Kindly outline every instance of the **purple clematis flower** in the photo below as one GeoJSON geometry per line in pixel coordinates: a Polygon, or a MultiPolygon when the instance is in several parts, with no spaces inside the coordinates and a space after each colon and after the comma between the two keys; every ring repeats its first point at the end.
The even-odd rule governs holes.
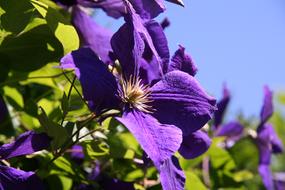
{"type": "MultiPolygon", "coordinates": [[[[0,147],[0,159],[8,159],[13,157],[25,155],[34,153],[34,152],[42,150],[48,148],[50,144],[50,138],[44,133],[36,133],[32,131],[29,131],[22,134],[13,142],[9,144],[5,144],[0,147]]],[[[0,190],[12,190],[16,189],[27,190],[39,190],[44,189],[43,183],[39,179],[34,172],[27,172],[10,167],[6,166],[0,165],[0,190]]]]}
{"type": "Polygon", "coordinates": [[[191,155],[186,152],[187,148],[187,144],[191,143],[191,139],[204,139],[196,144],[202,147],[209,147],[209,141],[203,133],[195,132],[201,128],[211,117],[211,115],[215,109],[215,100],[206,94],[192,74],[195,67],[186,64],[192,64],[189,57],[184,54],[184,50],[180,48],[181,52],[173,57],[181,57],[181,59],[176,59],[169,64],[178,66],[168,71],[169,56],[169,52],[166,39],[162,28],[159,24],[152,20],[148,21],[142,20],[130,3],[126,3],[128,14],[125,18],[126,22],[112,38],[111,42],[115,55],[117,56],[122,68],[122,75],[112,74],[107,67],[90,48],[82,48],[67,55],[61,59],[61,67],[65,69],[69,68],[74,70],[81,83],[84,97],[89,103],[90,107],[98,114],[107,109],[120,109],[122,112],[122,116],[116,118],[122,123],[132,132],[144,150],[154,163],[160,173],[162,185],[164,189],[183,189],[185,177],[175,157],[171,156],[179,149],[182,142],[182,135],[184,140],[181,148],[180,153],[189,157],[193,157],[201,154],[201,150],[195,149],[191,151],[199,151],[191,155]],[[141,68],[143,68],[146,75],[141,75],[141,68]],[[142,67],[148,65],[148,69],[142,67]]]}
{"type": "Polygon", "coordinates": [[[278,137],[272,125],[266,123],[273,113],[272,95],[272,91],[266,86],[264,88],[264,100],[260,115],[261,119],[260,123],[257,129],[257,137],[256,141],[259,151],[259,165],[258,170],[263,182],[264,186],[269,190],[273,190],[274,188],[273,180],[270,168],[271,156],[271,154],[275,153],[279,153],[283,152],[283,145],[281,141],[278,137]]]}
{"type": "MultiPolygon", "coordinates": [[[[182,130],[186,136],[196,131],[200,128],[210,119],[210,115],[214,110],[215,100],[204,92],[196,80],[188,74],[181,71],[173,71],[168,73],[159,81],[151,87],[143,85],[139,78],[131,78],[127,80],[121,78],[117,78],[109,72],[106,66],[96,55],[90,48],[82,48],[67,55],[61,61],[61,67],[65,69],[70,68],[75,69],[75,73],[80,80],[85,98],[94,105],[99,113],[101,108],[117,108],[121,107],[123,111],[122,117],[116,118],[120,121],[132,132],[148,155],[153,161],[158,168],[168,160],[174,152],[178,150],[182,141],[182,130]]],[[[167,165],[172,167],[172,163],[167,165]]]]}

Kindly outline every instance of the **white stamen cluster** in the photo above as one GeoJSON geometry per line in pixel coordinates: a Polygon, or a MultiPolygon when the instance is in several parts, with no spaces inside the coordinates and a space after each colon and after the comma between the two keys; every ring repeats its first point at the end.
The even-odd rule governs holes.
{"type": "Polygon", "coordinates": [[[123,102],[127,104],[132,108],[135,108],[141,111],[148,113],[152,112],[151,110],[151,106],[147,104],[152,101],[150,100],[149,99],[150,91],[148,86],[143,84],[142,83],[141,79],[134,77],[131,76],[129,80],[126,80],[122,79],[121,82],[121,89],[119,93],[120,96],[123,102]]]}

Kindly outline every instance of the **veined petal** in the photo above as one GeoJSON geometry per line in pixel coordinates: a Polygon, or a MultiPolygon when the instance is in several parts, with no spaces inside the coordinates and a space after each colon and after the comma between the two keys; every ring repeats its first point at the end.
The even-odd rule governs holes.
{"type": "Polygon", "coordinates": [[[224,125],[219,128],[218,129],[217,134],[216,132],[216,136],[226,136],[227,138],[231,138],[240,137],[242,134],[244,128],[240,123],[236,121],[231,121],[233,122],[230,122],[224,125]]]}
{"type": "Polygon", "coordinates": [[[189,136],[183,136],[183,140],[181,145],[179,149],[179,153],[185,158],[188,159],[192,159],[201,155],[205,152],[207,151],[211,144],[211,140],[208,135],[204,132],[199,130],[200,131],[197,131],[188,135],[189,136]]]}
{"type": "Polygon", "coordinates": [[[260,115],[261,119],[261,124],[265,123],[271,116],[273,113],[273,107],[272,98],[273,94],[271,90],[270,90],[268,86],[265,86],[264,89],[264,99],[263,104],[260,115]]]}
{"type": "Polygon", "coordinates": [[[173,157],[167,159],[164,163],[159,166],[160,175],[160,179],[163,190],[183,190],[184,188],[186,178],[183,171],[179,165],[179,163],[176,157],[175,156],[171,156],[173,157]]]}
{"type": "Polygon", "coordinates": [[[117,117],[118,120],[125,125],[136,138],[140,144],[143,149],[156,165],[160,164],[172,156],[178,149],[182,141],[182,133],[180,129],[172,125],[165,125],[161,124],[154,118],[150,115],[133,109],[132,110],[128,110],[123,113],[122,117],[117,117]]]}
{"type": "Polygon", "coordinates": [[[267,190],[274,190],[273,180],[272,175],[270,168],[270,166],[268,165],[263,165],[263,164],[258,166],[258,171],[262,179],[262,181],[266,189],[267,190]]]}
{"type": "Polygon", "coordinates": [[[217,103],[217,108],[219,109],[215,111],[214,114],[214,126],[217,128],[222,124],[223,118],[225,114],[225,112],[227,108],[230,101],[230,94],[229,90],[226,85],[224,85],[223,90],[223,96],[221,100],[217,103]]]}
{"type": "Polygon", "coordinates": [[[45,189],[42,183],[39,178],[38,178],[34,172],[27,172],[10,167],[0,165],[0,189],[3,190],[17,190],[15,189],[22,190],[43,190],[45,189]]]}
{"type": "Polygon", "coordinates": [[[211,119],[211,114],[216,110],[215,103],[215,99],[207,94],[202,88],[195,78],[186,73],[179,71],[173,71],[166,74],[163,79],[150,88],[151,92],[150,99],[154,102],[151,102],[153,108],[156,110],[152,115],[157,118],[160,123],[166,124],[170,124],[174,125],[178,127],[183,131],[183,135],[186,136],[202,127],[211,119]]]}
{"type": "Polygon", "coordinates": [[[61,68],[66,69],[74,69],[77,77],[80,81],[82,88],[84,97],[88,102],[89,100],[90,108],[97,114],[101,113],[103,110],[117,108],[119,103],[117,96],[117,82],[114,76],[108,71],[107,67],[97,56],[90,48],[80,48],[80,49],[72,52],[61,59],[61,68]]]}
{"type": "Polygon", "coordinates": [[[0,148],[0,159],[8,159],[17,156],[25,155],[33,153],[47,148],[51,145],[50,144],[51,139],[44,133],[36,133],[33,131],[29,131],[20,135],[14,142],[7,144],[2,145],[0,148]]]}
{"type": "Polygon", "coordinates": [[[191,56],[185,53],[185,49],[183,46],[179,45],[179,48],[175,53],[171,60],[168,71],[169,72],[177,70],[183,71],[191,75],[191,76],[195,76],[198,70],[191,57],[191,56]]]}
{"type": "Polygon", "coordinates": [[[79,7],[75,6],[74,6],[72,14],[72,21],[80,37],[83,46],[87,46],[91,48],[101,59],[102,61],[106,63],[111,61],[109,56],[109,52],[113,51],[112,50],[110,42],[112,34],[112,32],[102,27],[96,23],[95,22],[92,18],[82,11],[79,7]]]}

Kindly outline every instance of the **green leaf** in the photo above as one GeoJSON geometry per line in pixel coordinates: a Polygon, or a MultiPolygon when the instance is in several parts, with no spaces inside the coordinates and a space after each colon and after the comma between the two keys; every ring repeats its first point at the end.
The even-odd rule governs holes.
{"type": "Polygon", "coordinates": [[[258,150],[255,144],[251,138],[247,137],[237,141],[235,145],[229,149],[229,151],[237,166],[237,168],[242,170],[247,169],[250,171],[255,172],[257,172],[258,162],[258,150]]]}
{"type": "Polygon", "coordinates": [[[50,120],[49,119],[46,114],[44,110],[41,108],[42,113],[39,114],[38,119],[40,123],[44,128],[46,132],[52,139],[51,146],[53,150],[55,150],[59,148],[64,144],[68,137],[68,134],[65,128],[58,124],[50,120]]]}
{"type": "Polygon", "coordinates": [[[38,69],[42,67],[48,63],[58,61],[62,57],[63,53],[62,45],[54,36],[43,19],[36,18],[32,20],[27,27],[26,30],[15,37],[9,36],[4,39],[0,47],[0,60],[5,60],[1,63],[9,64],[10,68],[15,70],[24,71],[32,71],[38,69]]]}
{"type": "Polygon", "coordinates": [[[63,115],[66,115],[68,112],[69,106],[69,102],[68,98],[64,92],[61,103],[61,107],[63,112],[63,115]]]}
{"type": "Polygon", "coordinates": [[[233,178],[236,180],[234,181],[240,182],[252,179],[253,177],[253,175],[250,171],[246,170],[242,170],[240,171],[239,171],[235,173],[234,172],[233,178]]]}
{"type": "Polygon", "coordinates": [[[59,41],[60,41],[64,48],[64,54],[66,54],[74,50],[78,49],[79,45],[79,38],[75,29],[63,15],[58,11],[41,2],[33,0],[31,1],[33,5],[38,11],[46,20],[48,25],[59,41]]]}
{"type": "Polygon", "coordinates": [[[30,2],[29,0],[0,0],[0,6],[2,10],[1,18],[1,27],[6,30],[4,31],[9,31],[16,34],[20,33],[26,26],[29,22],[35,15],[36,14],[33,7],[30,2]]]}
{"type": "Polygon", "coordinates": [[[105,143],[101,141],[97,141],[91,140],[93,141],[85,141],[80,144],[83,146],[84,155],[85,155],[87,159],[92,160],[94,160],[99,157],[104,156],[109,154],[109,149],[106,143],[105,143]]]}
{"type": "Polygon", "coordinates": [[[188,171],[186,173],[185,171],[186,178],[186,182],[185,186],[186,190],[207,190],[207,189],[203,183],[202,183],[200,179],[195,173],[188,171]]]}

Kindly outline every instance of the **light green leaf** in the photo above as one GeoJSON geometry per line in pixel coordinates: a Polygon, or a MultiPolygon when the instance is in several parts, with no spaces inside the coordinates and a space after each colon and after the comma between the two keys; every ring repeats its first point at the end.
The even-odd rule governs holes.
{"type": "Polygon", "coordinates": [[[58,40],[60,41],[63,46],[64,50],[64,54],[66,54],[74,50],[78,49],[79,45],[79,38],[75,29],[68,21],[60,12],[39,1],[31,0],[33,1],[31,1],[33,5],[38,11],[46,20],[48,25],[50,28],[54,33],[58,40]]]}

